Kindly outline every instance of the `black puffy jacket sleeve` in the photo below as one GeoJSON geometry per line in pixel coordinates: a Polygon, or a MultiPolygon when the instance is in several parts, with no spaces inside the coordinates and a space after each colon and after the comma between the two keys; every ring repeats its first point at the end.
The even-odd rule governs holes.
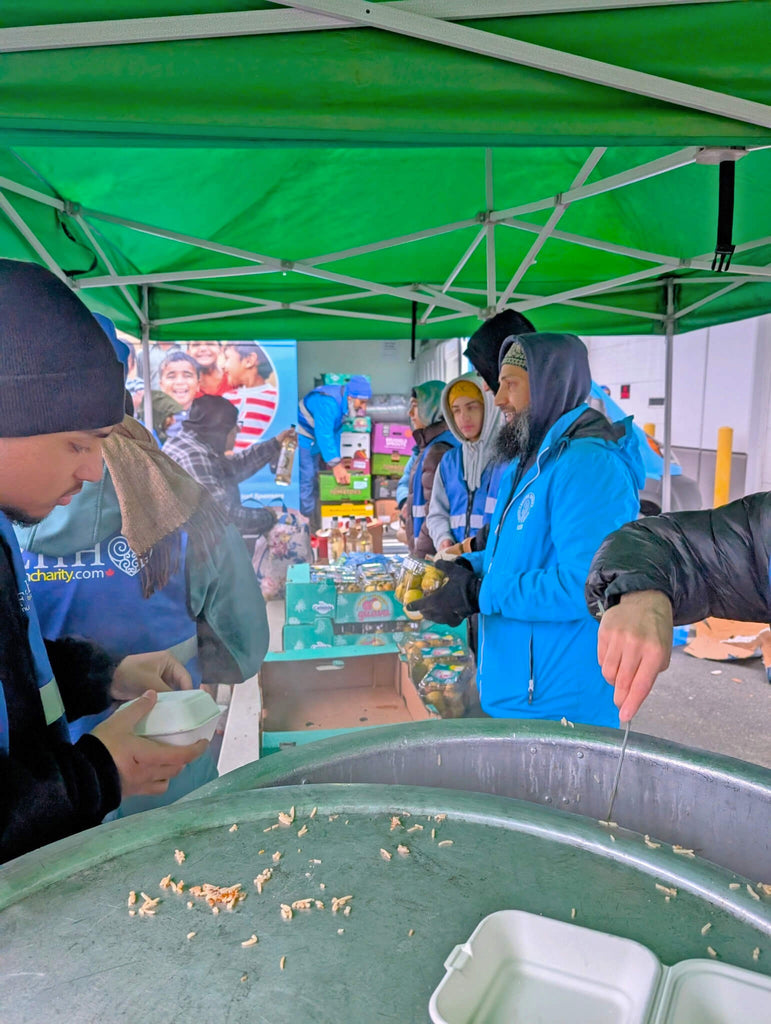
{"type": "Polygon", "coordinates": [[[585,590],[586,601],[591,613],[595,615],[616,604],[625,593],[653,590],[665,593],[673,604],[674,624],[688,624],[710,616],[753,622],[771,621],[771,587],[769,583],[769,553],[771,546],[771,493],[765,492],[748,496],[716,509],[658,515],[627,524],[607,537],[593,559],[585,590]]]}

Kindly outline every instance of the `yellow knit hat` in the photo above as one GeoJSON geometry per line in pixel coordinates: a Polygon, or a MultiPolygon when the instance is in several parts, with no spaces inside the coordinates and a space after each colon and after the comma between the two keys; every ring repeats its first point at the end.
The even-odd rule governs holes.
{"type": "Polygon", "coordinates": [[[449,407],[457,398],[464,397],[469,398],[484,403],[484,398],[480,388],[475,384],[468,380],[459,380],[449,389],[447,402],[449,407]]]}

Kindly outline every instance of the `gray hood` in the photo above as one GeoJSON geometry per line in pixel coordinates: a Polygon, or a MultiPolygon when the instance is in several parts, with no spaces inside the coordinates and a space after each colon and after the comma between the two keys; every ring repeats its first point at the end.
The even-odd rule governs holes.
{"type": "Polygon", "coordinates": [[[496,459],[495,443],[503,422],[502,414],[495,405],[493,392],[485,389],[482,378],[474,371],[456,377],[445,386],[441,398],[441,408],[448,428],[461,444],[464,478],[470,491],[475,491],[479,486],[484,469],[496,459]],[[468,381],[478,386],[484,401],[484,421],[479,439],[473,442],[466,440],[456,426],[449,405],[448,396],[453,385],[460,381],[468,381]]]}

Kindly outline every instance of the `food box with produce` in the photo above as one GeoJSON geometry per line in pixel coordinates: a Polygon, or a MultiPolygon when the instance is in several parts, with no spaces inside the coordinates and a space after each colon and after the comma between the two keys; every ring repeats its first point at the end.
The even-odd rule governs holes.
{"type": "Polygon", "coordinates": [[[410,456],[414,443],[413,434],[408,424],[376,423],[374,427],[373,444],[372,452],[380,454],[396,454],[402,456],[410,456]]]}
{"type": "Polygon", "coordinates": [[[371,497],[371,477],[368,475],[350,474],[350,483],[345,485],[339,484],[331,473],[323,473],[319,475],[320,497],[323,503],[351,501],[368,501],[371,497]]]}
{"type": "Polygon", "coordinates": [[[403,474],[409,460],[409,456],[402,456],[395,454],[391,454],[373,453],[371,462],[372,466],[372,473],[377,476],[388,476],[400,478],[403,474]]]}
{"type": "Polygon", "coordinates": [[[311,580],[311,566],[306,563],[289,566],[287,575],[285,620],[288,625],[312,624],[319,618],[330,618],[334,616],[337,594],[334,582],[319,579],[311,580]]]}

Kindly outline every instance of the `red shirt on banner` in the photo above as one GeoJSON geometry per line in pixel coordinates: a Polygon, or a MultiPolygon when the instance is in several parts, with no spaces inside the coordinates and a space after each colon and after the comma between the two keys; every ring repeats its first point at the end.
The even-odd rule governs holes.
{"type": "Polygon", "coordinates": [[[233,387],[226,372],[223,372],[218,384],[213,390],[209,385],[209,382],[203,374],[200,377],[199,389],[195,396],[197,398],[207,394],[212,394],[218,396],[225,397],[227,393],[233,391],[233,387]]]}
{"type": "Polygon", "coordinates": [[[278,404],[278,389],[268,384],[251,387],[240,387],[222,395],[238,409],[238,433],[233,450],[236,452],[244,450],[257,441],[261,440],[274,418],[278,404]]]}

